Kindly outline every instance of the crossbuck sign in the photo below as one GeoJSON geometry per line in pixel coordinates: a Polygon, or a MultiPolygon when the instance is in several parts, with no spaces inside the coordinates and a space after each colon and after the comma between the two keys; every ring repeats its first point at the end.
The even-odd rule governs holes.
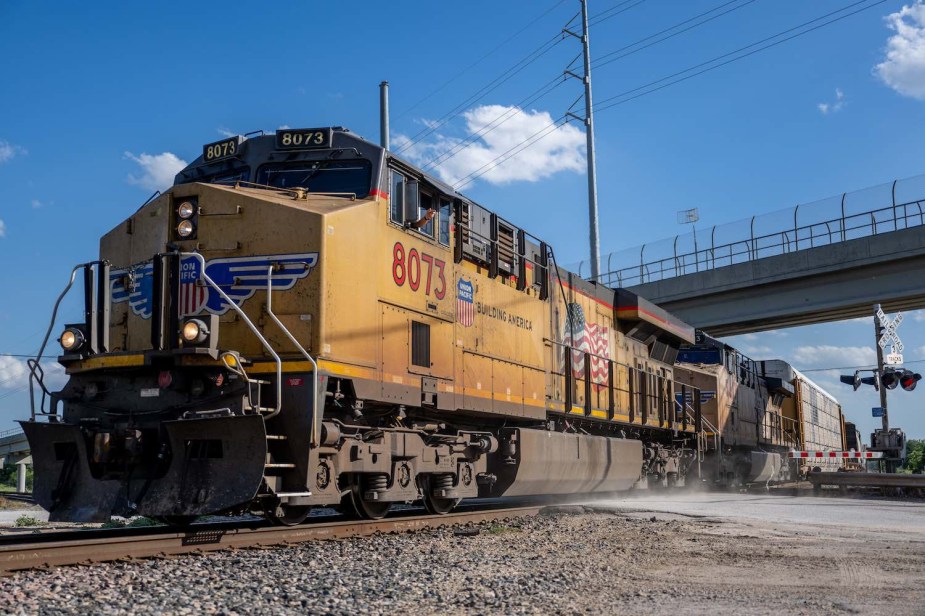
{"type": "Polygon", "coordinates": [[[903,361],[902,353],[905,348],[896,331],[903,320],[903,313],[898,313],[892,320],[884,313],[882,309],[878,309],[876,315],[880,323],[884,327],[884,332],[881,336],[878,341],[879,346],[883,349],[890,343],[890,353],[884,355],[884,363],[888,365],[901,365],[903,361]]]}

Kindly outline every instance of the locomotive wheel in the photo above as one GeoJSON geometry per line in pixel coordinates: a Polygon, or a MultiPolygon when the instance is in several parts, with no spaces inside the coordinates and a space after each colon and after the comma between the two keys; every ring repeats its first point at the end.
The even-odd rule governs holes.
{"type": "Polygon", "coordinates": [[[435,497],[433,494],[433,485],[432,476],[427,476],[422,481],[423,503],[425,508],[428,513],[436,515],[445,515],[452,511],[459,503],[462,500],[458,498],[447,498],[435,497]]]}
{"type": "Polygon", "coordinates": [[[301,505],[302,506],[292,505],[279,505],[271,511],[267,511],[266,515],[269,520],[278,525],[287,526],[294,526],[302,523],[308,516],[311,510],[311,506],[301,505]]]}
{"type": "Polygon", "coordinates": [[[341,509],[345,514],[366,519],[380,519],[388,513],[391,503],[387,502],[373,501],[365,499],[363,495],[368,489],[366,475],[361,474],[357,474],[351,477],[348,494],[343,497],[341,504],[341,509]]]}

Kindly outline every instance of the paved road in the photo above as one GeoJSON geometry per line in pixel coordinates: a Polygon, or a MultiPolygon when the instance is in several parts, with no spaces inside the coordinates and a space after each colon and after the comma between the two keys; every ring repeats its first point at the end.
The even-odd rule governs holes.
{"type": "Polygon", "coordinates": [[[624,498],[596,502],[595,505],[628,511],[666,513],[689,517],[705,517],[761,525],[782,525],[811,526],[823,531],[827,529],[835,534],[856,531],[885,538],[897,534],[907,538],[925,539],[925,502],[874,498],[800,497],[726,493],[697,493],[676,495],[640,494],[624,498]]]}

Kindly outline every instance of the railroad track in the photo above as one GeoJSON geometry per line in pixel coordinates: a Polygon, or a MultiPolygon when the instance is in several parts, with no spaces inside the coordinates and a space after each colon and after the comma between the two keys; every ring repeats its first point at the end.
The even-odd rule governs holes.
{"type": "Polygon", "coordinates": [[[537,515],[546,505],[508,506],[494,505],[487,509],[465,510],[445,515],[422,515],[412,511],[373,521],[344,520],[341,516],[318,516],[301,525],[291,527],[271,526],[263,522],[224,522],[194,525],[184,530],[155,527],[43,532],[33,535],[13,535],[0,537],[0,576],[7,576],[22,570],[51,568],[57,566],[97,563],[243,548],[278,546],[318,540],[371,535],[375,533],[393,533],[537,515]]]}
{"type": "Polygon", "coordinates": [[[18,493],[0,493],[0,497],[8,500],[20,502],[31,504],[35,504],[34,497],[30,494],[26,493],[22,494],[18,493]]]}

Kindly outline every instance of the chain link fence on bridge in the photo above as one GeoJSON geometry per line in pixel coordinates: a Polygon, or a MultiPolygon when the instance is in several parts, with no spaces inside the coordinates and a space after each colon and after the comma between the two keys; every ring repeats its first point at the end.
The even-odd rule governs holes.
{"type": "MultiPolygon", "coordinates": [[[[925,225],[925,175],[920,175],[745,219],[722,225],[704,228],[602,256],[599,281],[611,287],[626,287],[694,273],[870,236],[925,225]]],[[[590,278],[590,262],[584,261],[569,268],[585,278],[590,278]]]]}

